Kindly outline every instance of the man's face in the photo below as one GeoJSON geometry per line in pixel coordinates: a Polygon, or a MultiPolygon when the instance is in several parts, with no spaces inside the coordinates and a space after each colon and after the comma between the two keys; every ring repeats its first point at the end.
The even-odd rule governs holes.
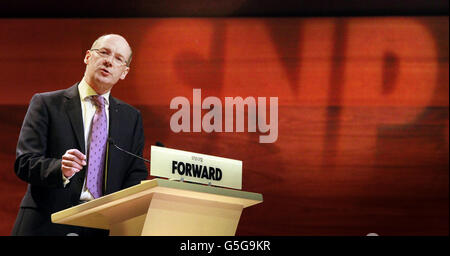
{"type": "Polygon", "coordinates": [[[101,38],[92,46],[93,50],[87,50],[84,61],[86,64],[85,78],[88,84],[92,86],[97,93],[102,94],[108,91],[117,83],[119,79],[123,80],[126,76],[130,68],[126,66],[126,62],[131,55],[131,51],[125,39],[116,35],[109,35],[101,38]]]}

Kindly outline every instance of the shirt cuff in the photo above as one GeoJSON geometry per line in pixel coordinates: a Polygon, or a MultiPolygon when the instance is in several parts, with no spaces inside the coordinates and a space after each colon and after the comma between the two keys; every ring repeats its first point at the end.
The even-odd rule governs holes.
{"type": "Polygon", "coordinates": [[[70,182],[70,178],[74,177],[73,176],[72,174],[72,176],[68,178],[63,175],[65,174],[62,174],[63,184],[64,189],[69,182],[70,182]]]}

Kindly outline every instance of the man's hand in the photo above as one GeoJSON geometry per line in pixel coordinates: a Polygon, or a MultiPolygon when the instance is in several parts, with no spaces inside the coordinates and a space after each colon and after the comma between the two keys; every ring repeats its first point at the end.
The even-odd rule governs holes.
{"type": "Polygon", "coordinates": [[[66,151],[66,153],[62,156],[61,169],[63,174],[66,178],[70,178],[71,177],[76,173],[80,171],[86,164],[86,156],[76,149],[70,149],[66,151]]]}

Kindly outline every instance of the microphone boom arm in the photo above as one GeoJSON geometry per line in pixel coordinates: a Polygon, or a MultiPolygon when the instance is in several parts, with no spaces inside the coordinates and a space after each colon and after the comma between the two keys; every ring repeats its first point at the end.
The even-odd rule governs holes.
{"type": "Polygon", "coordinates": [[[111,138],[108,138],[108,140],[110,143],[111,144],[118,149],[123,152],[140,159],[146,162],[150,163],[150,160],[146,159],[134,154],[123,149],[117,146],[111,138]]]}

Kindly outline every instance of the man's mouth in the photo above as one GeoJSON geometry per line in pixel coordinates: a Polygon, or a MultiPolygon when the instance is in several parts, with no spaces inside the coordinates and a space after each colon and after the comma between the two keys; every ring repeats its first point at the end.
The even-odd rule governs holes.
{"type": "Polygon", "coordinates": [[[101,70],[102,74],[107,75],[111,74],[110,73],[107,69],[103,68],[99,69],[101,70]]]}

